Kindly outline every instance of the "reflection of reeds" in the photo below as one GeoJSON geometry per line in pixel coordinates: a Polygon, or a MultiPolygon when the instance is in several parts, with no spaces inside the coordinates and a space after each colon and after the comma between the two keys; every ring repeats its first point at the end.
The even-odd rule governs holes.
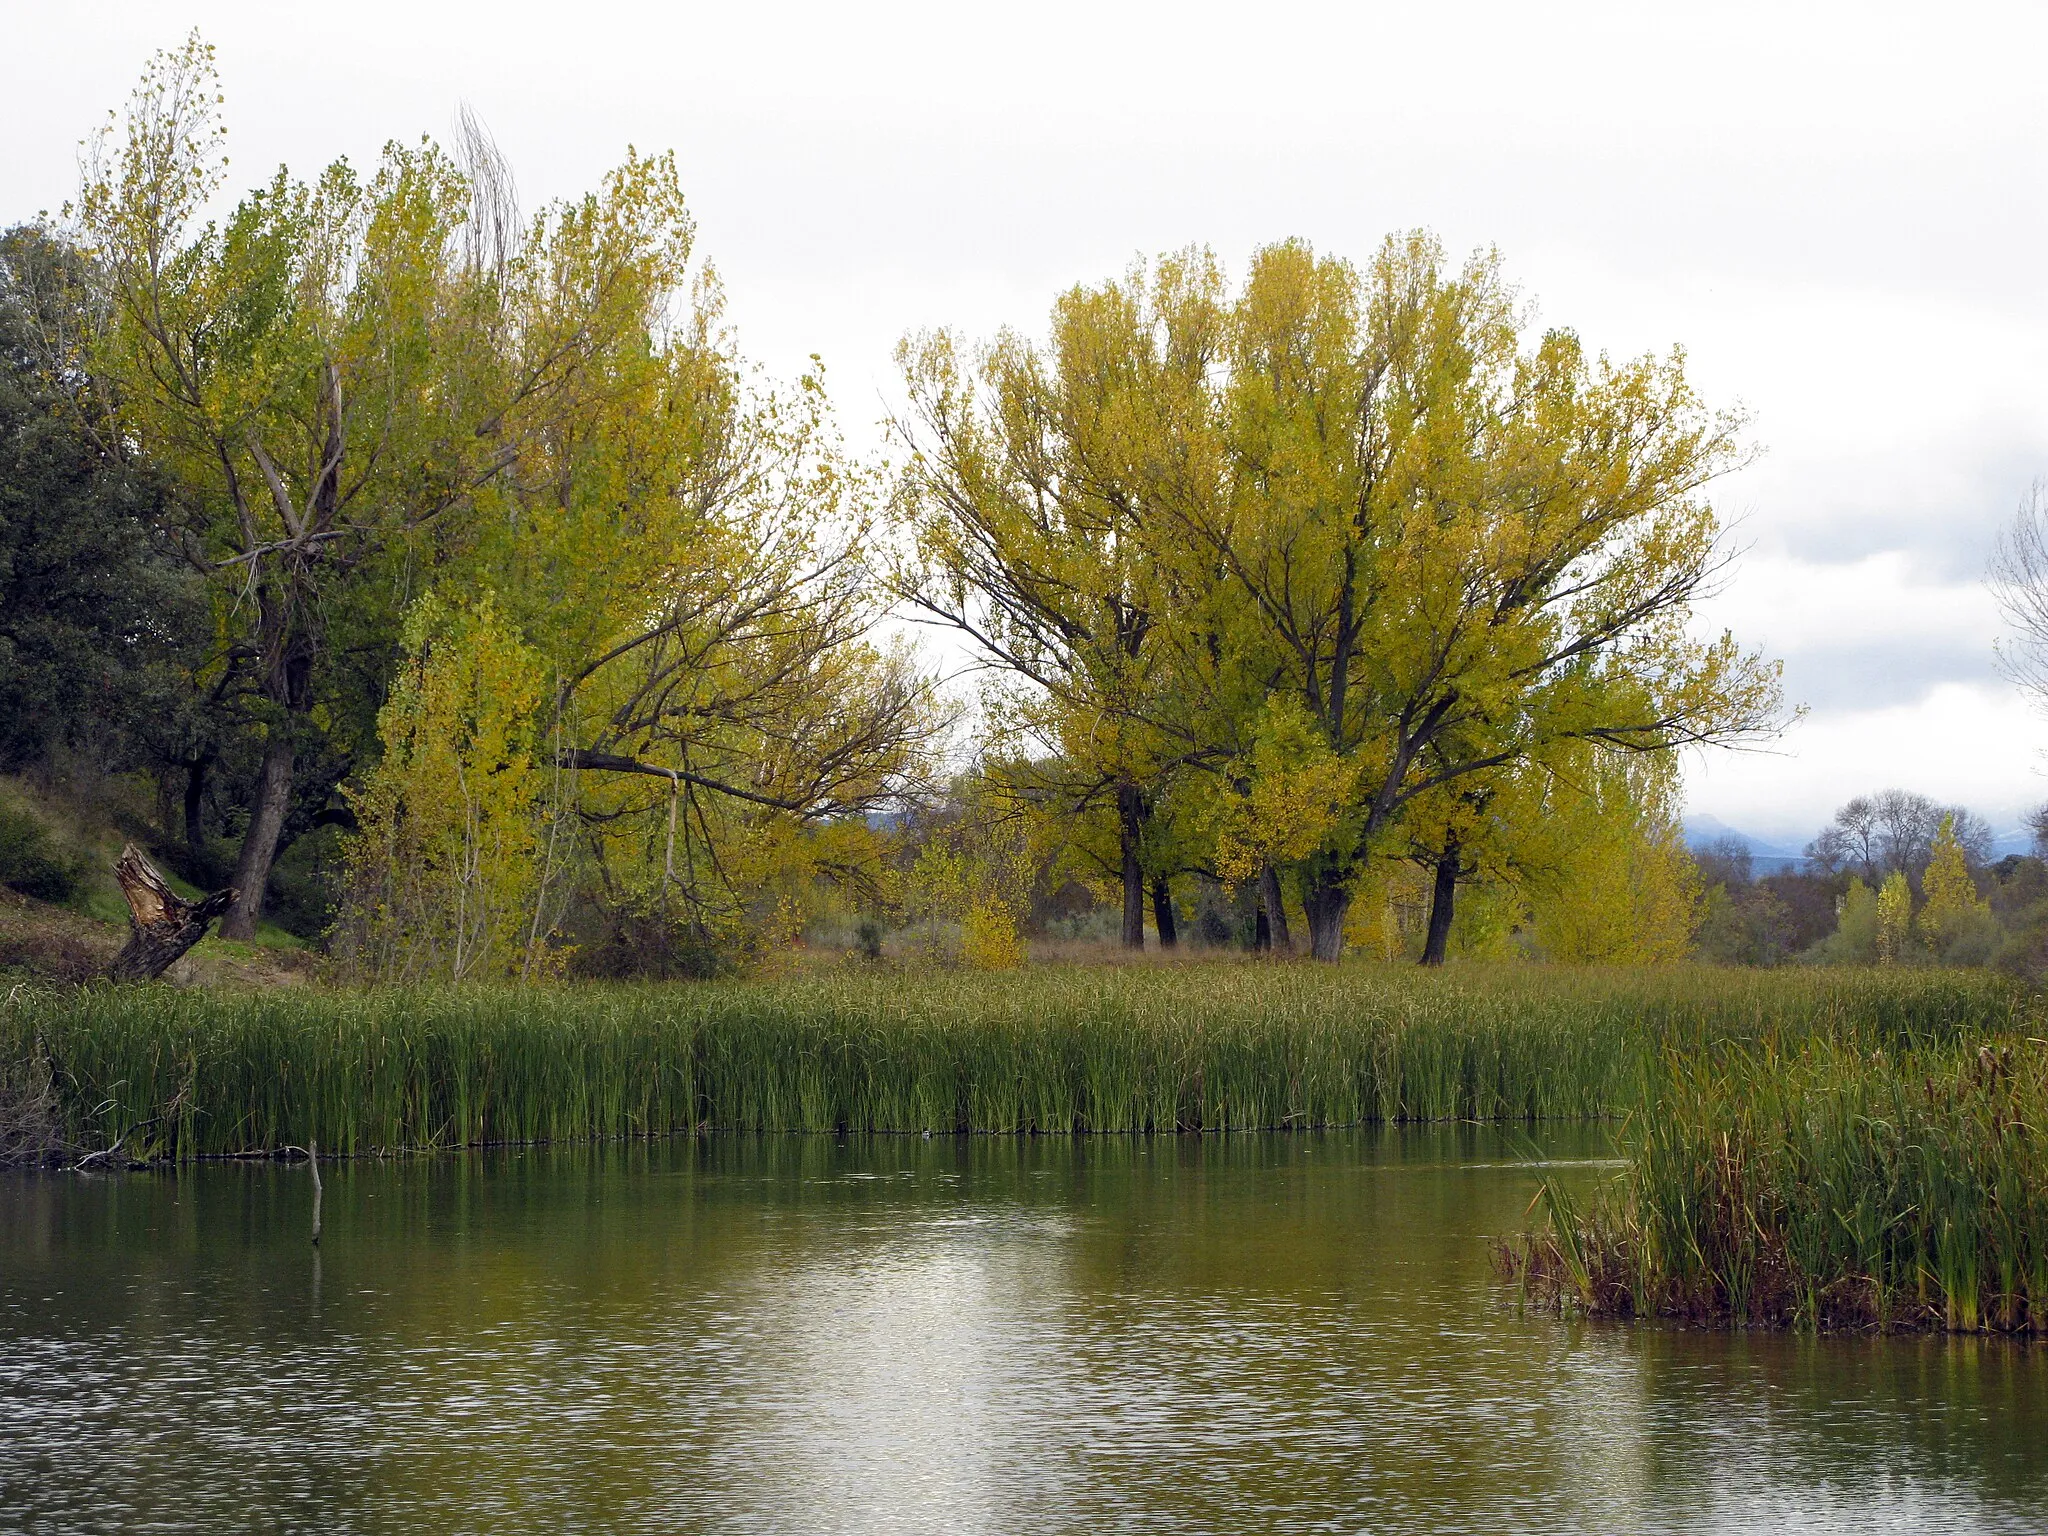
{"type": "Polygon", "coordinates": [[[1948,973],[1612,972],[1477,966],[1439,975],[1368,966],[1220,965],[1159,968],[1045,967],[1007,975],[883,974],[668,986],[204,994],[159,988],[78,991],[0,1017],[0,1058],[42,1052],[54,1067],[71,1133],[175,1157],[319,1143],[342,1155],[373,1149],[658,1134],[678,1129],[1060,1132],[1293,1127],[1403,1120],[1589,1119],[1634,1103],[1646,1056],[1712,1041],[1821,1035],[1887,1045],[2005,1026],[2015,1001],[2000,983],[1948,973]]]}
{"type": "Polygon", "coordinates": [[[1907,1040],[1888,1048],[1831,1038],[1729,1042],[1702,1054],[1667,1052],[1620,1137],[1629,1163],[1618,1182],[1582,1209],[1552,1197],[1546,1226],[1498,1250],[1503,1267],[1533,1296],[1600,1315],[1675,1317],[1691,1322],[1823,1329],[1849,1327],[2048,1332],[2048,1042],[2021,1037],[1989,1042],[1980,1037],[1907,1040]]]}

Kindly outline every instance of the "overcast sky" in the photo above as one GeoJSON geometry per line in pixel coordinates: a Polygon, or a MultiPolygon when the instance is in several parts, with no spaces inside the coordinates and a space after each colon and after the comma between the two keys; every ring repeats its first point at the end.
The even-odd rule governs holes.
{"type": "Polygon", "coordinates": [[[1973,805],[2003,829],[2048,795],[2048,727],[1995,673],[1996,614],[1981,585],[1992,537],[2048,462],[2048,212],[2042,76],[2048,8],[1955,5],[1333,4],[700,5],[355,3],[348,7],[8,1],[0,25],[0,220],[28,217],[71,194],[78,139],[126,96],[146,57],[197,24],[220,51],[238,187],[283,161],[306,173],[338,154],[367,163],[386,138],[443,135],[466,102],[498,137],[529,203],[587,189],[627,146],[673,150],[744,351],[782,375],[821,353],[850,438],[868,443],[894,389],[889,352],[908,327],[1039,327],[1058,289],[1120,272],[1132,258],[1202,241],[1239,273],[1255,245],[1291,235],[1361,258],[1390,230],[1427,225],[1457,251],[1493,244],[1541,316],[1616,354],[1683,343],[1708,399],[1749,408],[1762,457],[1717,492],[1746,552],[1708,617],[1783,659],[1789,699],[1809,708],[1773,751],[1694,765],[1687,804],[1761,836],[1802,841],[1848,795],[1896,784],[1973,805]]]}

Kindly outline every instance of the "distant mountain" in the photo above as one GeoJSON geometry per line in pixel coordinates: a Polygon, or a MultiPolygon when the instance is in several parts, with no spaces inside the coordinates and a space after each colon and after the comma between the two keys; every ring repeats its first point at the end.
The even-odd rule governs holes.
{"type": "Polygon", "coordinates": [[[2026,855],[2034,852],[2034,837],[2029,829],[2019,828],[1996,833],[1993,840],[1991,856],[1993,861],[2008,855],[2026,855]]]}
{"type": "Polygon", "coordinates": [[[1790,848],[1754,837],[1710,815],[1687,815],[1683,820],[1684,838],[1689,849],[1695,849],[1727,839],[1737,841],[1750,852],[1753,870],[1759,875],[1803,868],[1805,862],[1802,848],[1790,848]]]}
{"type": "MultiPolygon", "coordinates": [[[[1801,869],[1805,866],[1803,847],[1790,847],[1756,838],[1710,815],[1687,815],[1682,822],[1687,848],[1695,850],[1724,839],[1733,839],[1749,849],[1755,873],[1762,874],[1801,869]]],[[[2031,831],[2025,828],[1998,831],[1991,842],[1990,861],[2014,854],[2024,855],[2034,852],[2034,841],[2031,831]]]]}

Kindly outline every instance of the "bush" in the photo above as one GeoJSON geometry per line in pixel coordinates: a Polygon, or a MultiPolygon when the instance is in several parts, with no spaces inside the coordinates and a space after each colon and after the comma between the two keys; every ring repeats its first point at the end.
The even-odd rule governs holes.
{"type": "Polygon", "coordinates": [[[1992,961],[1998,968],[2027,982],[2037,984],[2048,975],[2048,901],[2007,915],[2004,936],[1992,961]]]}
{"type": "Polygon", "coordinates": [[[0,882],[24,895],[50,902],[68,902],[79,890],[79,872],[74,863],[58,852],[41,820],[28,811],[0,804],[0,882]]]}
{"type": "Polygon", "coordinates": [[[706,980],[733,976],[747,957],[741,949],[680,921],[670,921],[654,915],[615,914],[589,935],[579,933],[568,960],[568,974],[585,979],[612,981],[637,980],[706,980]]]}
{"type": "Polygon", "coordinates": [[[1980,907],[1952,917],[1934,939],[1935,951],[1942,963],[1954,966],[1979,966],[1990,964],[2001,948],[2005,936],[2000,924],[1987,907],[1980,907]]]}

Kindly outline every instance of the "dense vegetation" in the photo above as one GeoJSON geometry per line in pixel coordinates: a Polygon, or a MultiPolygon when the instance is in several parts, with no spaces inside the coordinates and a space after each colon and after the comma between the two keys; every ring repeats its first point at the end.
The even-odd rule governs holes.
{"type": "Polygon", "coordinates": [[[116,602],[79,583],[16,649],[42,647],[15,765],[112,800],[106,768],[144,787],[156,846],[190,882],[235,887],[222,932],[243,941],[278,910],[358,977],[434,981],[721,971],[829,922],[951,926],[970,961],[1013,964],[1046,896],[1116,910],[1123,944],[1169,943],[1202,906],[1241,900],[1248,940],[1335,956],[1379,942],[1403,870],[1431,876],[1430,960],[1449,952],[1459,887],[1475,887],[1487,941],[1522,930],[1548,955],[1629,960],[1681,955],[1693,896],[1673,814],[1674,748],[1767,732],[1779,717],[1775,669],[1731,640],[1691,637],[1690,602],[1725,559],[1707,486],[1742,457],[1739,422],[1696,397],[1677,354],[1612,362],[1561,329],[1535,334],[1492,256],[1457,264],[1426,233],[1401,234],[1358,263],[1284,241],[1256,252],[1237,283],[1200,249],[1056,301],[1047,340],[908,337],[893,465],[859,461],[839,444],[821,372],[775,386],[738,352],[669,158],[631,155],[590,194],[528,211],[486,134],[465,121],[451,146],[396,142],[366,171],[341,162],[228,199],[221,90],[199,39],[152,63],[126,112],[91,145],[77,202],[3,253],[21,484],[70,488],[1,505],[12,549],[121,586],[116,602]],[[988,670],[966,775],[948,729],[961,705],[878,626],[892,610],[952,627],[988,670]]]}
{"type": "Polygon", "coordinates": [[[1333,968],[1214,962],[1179,966],[1038,968],[1021,974],[960,977],[847,974],[688,987],[288,991],[238,996],[153,989],[97,989],[31,997],[0,1010],[0,1057],[41,1064],[71,1143],[182,1157],[317,1143],[336,1152],[697,1130],[1007,1132],[1251,1130],[1400,1120],[1594,1118],[1635,1107],[1651,1064],[1668,1050],[1692,1056],[1727,1043],[1824,1041],[1845,1050],[1908,1052],[1925,1042],[1974,1041],[2011,1030],[2021,994],[1983,974],[1919,971],[1761,972],[1470,967],[1439,976],[1355,963],[1333,968]]]}
{"type": "Polygon", "coordinates": [[[1600,1314],[1737,1324],[2048,1332],[2048,1048],[2033,1034],[2004,1032],[1904,1038],[1873,1047],[1869,1036],[1725,1042],[1700,1053],[1671,1053],[1654,1072],[1652,1091],[1621,1137],[1629,1168],[1620,1183],[1584,1210],[1549,1190],[1549,1226],[1507,1253],[1509,1266],[1541,1295],[1600,1314]]]}
{"type": "Polygon", "coordinates": [[[2048,961],[2048,868],[2037,854],[2009,854],[1993,860],[1990,826],[1965,807],[1940,805],[1924,796],[1895,789],[1850,799],[1807,848],[1801,866],[1760,874],[1746,845],[1726,838],[1692,850],[1704,896],[1693,941],[1701,958],[1734,964],[1771,965],[1789,962],[1996,965],[2037,978],[2048,961]]]}
{"type": "Polygon", "coordinates": [[[0,240],[0,773],[0,885],[107,913],[109,848],[136,839],[193,888],[235,887],[222,933],[251,941],[265,917],[324,953],[338,979],[419,982],[727,975],[806,944],[998,969],[1071,939],[1417,957],[1652,963],[1686,958],[2033,964],[2040,866],[1988,870],[1981,822],[1897,792],[1851,803],[1804,873],[1752,879],[1738,857],[1689,855],[1677,819],[1676,749],[1767,734],[1780,719],[1775,668],[1728,637],[1694,638],[1692,599],[1727,561],[1709,490],[1744,454],[1741,421],[1696,397],[1678,354],[1611,361],[1563,330],[1534,333],[1493,255],[1458,263],[1419,231],[1352,262],[1286,240],[1255,252],[1238,281],[1193,247],[1056,299],[1044,337],[907,336],[890,463],[856,458],[838,441],[822,371],[776,385],[739,352],[669,158],[631,155],[589,195],[524,210],[490,138],[466,118],[447,148],[425,140],[230,197],[212,53],[197,39],[152,63],[125,114],[94,140],[74,206],[0,240]],[[943,626],[983,669],[979,700],[948,691],[887,629],[891,616],[943,626]]]}

